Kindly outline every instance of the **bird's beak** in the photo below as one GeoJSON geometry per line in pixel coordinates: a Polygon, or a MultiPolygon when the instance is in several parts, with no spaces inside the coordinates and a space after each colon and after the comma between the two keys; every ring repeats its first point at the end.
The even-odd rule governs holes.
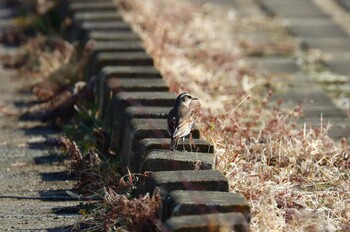
{"type": "Polygon", "coordinates": [[[192,100],[198,100],[198,98],[193,97],[192,100]]]}

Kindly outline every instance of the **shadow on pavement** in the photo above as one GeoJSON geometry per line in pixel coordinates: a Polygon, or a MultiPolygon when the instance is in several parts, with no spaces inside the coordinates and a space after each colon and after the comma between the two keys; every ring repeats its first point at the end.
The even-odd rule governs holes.
{"type": "Polygon", "coordinates": [[[58,154],[53,152],[51,153],[43,156],[37,157],[34,158],[34,163],[37,165],[42,165],[58,163],[63,163],[66,158],[66,157],[61,154],[58,154]]]}
{"type": "Polygon", "coordinates": [[[71,180],[75,178],[68,172],[70,171],[59,171],[57,172],[51,172],[41,173],[42,179],[44,181],[62,181],[71,180]]]}

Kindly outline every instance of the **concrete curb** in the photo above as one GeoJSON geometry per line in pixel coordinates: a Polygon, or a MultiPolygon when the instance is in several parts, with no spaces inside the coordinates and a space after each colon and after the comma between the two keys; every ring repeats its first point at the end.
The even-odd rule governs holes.
{"type": "Polygon", "coordinates": [[[76,0],[67,2],[67,9],[73,16],[75,27],[69,37],[74,40],[82,40],[95,39],[97,45],[90,63],[89,76],[97,75],[97,81],[96,96],[98,100],[101,117],[109,130],[113,146],[123,165],[134,172],[152,172],[146,180],[142,189],[137,190],[142,194],[147,192],[152,193],[157,186],[165,197],[160,212],[161,217],[169,231],[208,231],[215,227],[217,231],[224,228],[236,231],[249,231],[250,212],[249,205],[242,195],[235,193],[228,193],[228,181],[222,173],[213,169],[214,165],[214,146],[201,138],[198,129],[194,130],[193,136],[194,146],[187,138],[184,145],[186,152],[181,151],[182,145],[174,152],[169,151],[170,139],[167,134],[166,127],[166,121],[167,113],[174,103],[176,97],[175,93],[170,93],[160,73],[153,66],[153,61],[142,47],[130,26],[120,18],[118,13],[111,14],[112,5],[110,0],[105,0],[97,3],[92,1],[85,2],[76,0]],[[104,16],[103,12],[108,10],[109,13],[104,16]],[[191,203],[184,203],[185,198],[191,203]]]}

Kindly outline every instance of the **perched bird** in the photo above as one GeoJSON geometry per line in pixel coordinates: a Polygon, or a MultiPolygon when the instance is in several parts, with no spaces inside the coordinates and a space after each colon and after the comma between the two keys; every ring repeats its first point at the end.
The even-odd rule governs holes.
{"type": "Polygon", "coordinates": [[[193,115],[193,110],[190,105],[193,100],[198,100],[198,98],[195,98],[185,92],[179,95],[176,99],[174,107],[169,111],[168,118],[167,123],[168,121],[168,132],[171,138],[170,149],[171,150],[177,149],[178,141],[182,137],[183,145],[184,149],[184,140],[187,135],[190,134],[194,122],[193,115]]]}

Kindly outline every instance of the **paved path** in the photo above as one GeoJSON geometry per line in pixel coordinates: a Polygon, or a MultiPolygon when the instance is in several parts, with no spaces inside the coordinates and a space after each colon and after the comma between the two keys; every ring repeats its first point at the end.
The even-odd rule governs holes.
{"type": "MultiPolygon", "coordinates": [[[[71,225],[77,221],[77,214],[75,214],[75,206],[80,203],[76,201],[67,201],[67,196],[64,190],[71,189],[74,183],[71,179],[67,172],[63,157],[55,147],[55,138],[57,138],[60,132],[53,128],[48,127],[39,122],[33,121],[21,121],[16,113],[24,110],[31,101],[35,100],[32,94],[28,91],[20,91],[25,87],[29,87],[29,82],[24,77],[20,77],[14,71],[4,70],[0,65],[0,176],[0,231],[62,231],[63,226],[71,225]]],[[[11,11],[0,5],[0,34],[3,27],[8,26],[11,22],[11,14],[5,14],[11,11]]],[[[0,47],[0,55],[10,51],[8,48],[0,47]]]]}
{"type": "Polygon", "coordinates": [[[59,132],[38,122],[22,121],[16,116],[10,116],[9,113],[24,109],[27,103],[34,99],[30,93],[20,93],[18,92],[25,82],[13,72],[0,69],[0,79],[2,84],[0,86],[0,99],[1,109],[0,126],[1,130],[0,139],[0,231],[36,230],[61,231],[60,226],[72,225],[76,220],[76,214],[72,213],[72,209],[67,207],[76,206],[79,202],[67,201],[63,200],[68,197],[65,193],[65,189],[71,189],[74,183],[69,176],[62,157],[53,145],[54,137],[57,137],[59,132]]]}

